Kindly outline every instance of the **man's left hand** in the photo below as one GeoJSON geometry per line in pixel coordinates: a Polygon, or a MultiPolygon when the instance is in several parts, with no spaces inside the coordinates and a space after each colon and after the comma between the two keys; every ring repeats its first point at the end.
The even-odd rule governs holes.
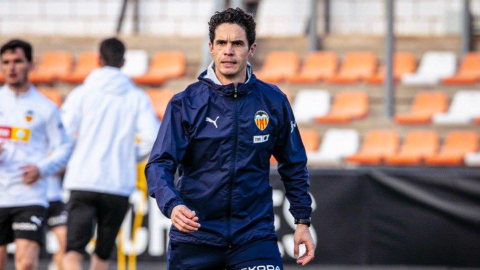
{"type": "Polygon", "coordinates": [[[311,235],[310,231],[308,226],[303,224],[297,224],[297,228],[294,235],[294,255],[297,260],[297,264],[301,264],[303,266],[307,264],[314,259],[314,254],[316,246],[311,235]],[[306,248],[306,252],[299,258],[299,248],[301,244],[305,244],[306,248]]]}
{"type": "Polygon", "coordinates": [[[20,168],[23,172],[23,183],[27,185],[30,185],[36,182],[40,177],[40,172],[37,166],[35,165],[30,164],[20,167],[20,168]]]}

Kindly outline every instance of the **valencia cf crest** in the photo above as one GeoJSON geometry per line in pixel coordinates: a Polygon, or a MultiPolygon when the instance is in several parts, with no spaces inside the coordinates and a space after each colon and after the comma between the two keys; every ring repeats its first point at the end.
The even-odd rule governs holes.
{"type": "Polygon", "coordinates": [[[265,130],[268,125],[269,121],[269,117],[267,113],[265,111],[259,110],[261,111],[257,111],[255,115],[255,122],[257,126],[261,131],[265,130]]]}
{"type": "Polygon", "coordinates": [[[26,121],[30,123],[33,119],[34,114],[33,111],[30,110],[26,112],[25,117],[26,121]]]}

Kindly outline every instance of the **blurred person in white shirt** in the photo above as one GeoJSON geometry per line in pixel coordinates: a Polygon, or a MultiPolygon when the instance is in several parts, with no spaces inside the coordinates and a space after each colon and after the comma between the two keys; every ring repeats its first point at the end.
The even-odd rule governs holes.
{"type": "Polygon", "coordinates": [[[30,44],[21,40],[11,40],[0,48],[1,64],[0,69],[5,78],[6,84],[0,90],[0,270],[4,270],[7,259],[6,246],[13,241],[16,245],[15,258],[15,269],[20,270],[38,269],[38,260],[40,249],[44,239],[43,228],[48,204],[47,197],[47,178],[62,169],[66,164],[71,154],[72,146],[61,121],[60,114],[55,104],[40,94],[28,79],[28,72],[33,69],[32,54],[32,48],[30,44]]]}
{"type": "Polygon", "coordinates": [[[136,87],[129,77],[122,73],[120,69],[124,63],[125,45],[115,37],[100,42],[100,68],[95,70],[86,78],[85,82],[70,94],[62,106],[62,117],[68,134],[75,137],[75,148],[67,167],[64,182],[64,188],[72,192],[67,207],[68,212],[67,229],[67,245],[64,265],[66,270],[76,270],[81,268],[86,246],[93,235],[93,224],[97,222],[97,237],[95,250],[91,260],[90,270],[108,269],[110,256],[115,243],[115,239],[128,208],[128,198],[135,189],[137,177],[136,163],[144,159],[150,152],[159,128],[159,123],[156,117],[149,98],[144,91],[136,87]],[[139,139],[139,143],[135,145],[136,135],[139,139]]]}

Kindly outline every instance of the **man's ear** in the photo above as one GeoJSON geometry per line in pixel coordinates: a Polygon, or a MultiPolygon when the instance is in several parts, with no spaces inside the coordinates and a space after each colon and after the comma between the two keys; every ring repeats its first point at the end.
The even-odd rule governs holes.
{"type": "Polygon", "coordinates": [[[249,53],[249,57],[252,57],[254,54],[256,50],[257,45],[258,44],[254,43],[250,46],[249,53]]]}
{"type": "Polygon", "coordinates": [[[210,53],[213,57],[214,56],[213,45],[210,41],[209,43],[209,47],[210,53]]]}

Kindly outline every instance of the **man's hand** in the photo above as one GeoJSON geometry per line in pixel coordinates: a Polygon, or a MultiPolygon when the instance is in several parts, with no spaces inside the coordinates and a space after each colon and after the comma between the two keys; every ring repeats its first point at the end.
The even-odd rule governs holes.
{"type": "Polygon", "coordinates": [[[297,258],[297,264],[301,264],[303,266],[307,264],[314,259],[315,246],[316,247],[312,237],[308,226],[303,224],[297,224],[297,228],[294,235],[294,257],[297,258]],[[306,252],[299,258],[299,246],[304,243],[306,247],[306,252]]]}
{"type": "Polygon", "coordinates": [[[197,229],[201,226],[198,222],[199,218],[196,215],[195,211],[192,211],[189,209],[184,205],[178,205],[173,208],[173,209],[171,213],[171,219],[174,226],[179,230],[186,233],[190,233],[199,230],[197,229]]]}
{"type": "Polygon", "coordinates": [[[23,183],[27,185],[30,185],[36,182],[40,177],[40,172],[37,166],[35,165],[30,164],[20,167],[20,170],[24,171],[23,172],[23,183]]]}

